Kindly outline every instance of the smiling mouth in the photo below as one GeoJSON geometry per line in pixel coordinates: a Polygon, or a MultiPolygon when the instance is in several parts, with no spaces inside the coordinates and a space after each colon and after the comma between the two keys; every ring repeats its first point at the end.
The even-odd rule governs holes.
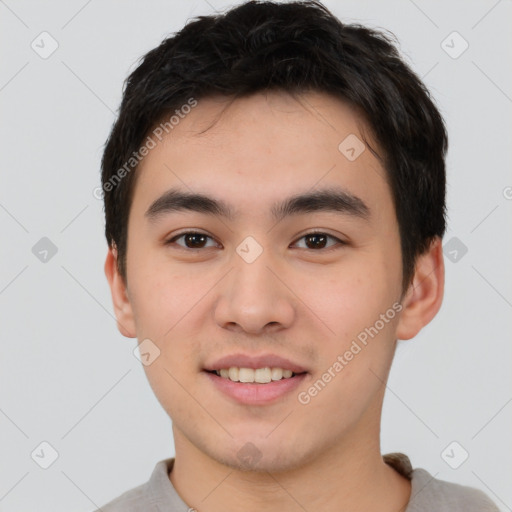
{"type": "Polygon", "coordinates": [[[278,381],[291,379],[300,375],[303,375],[308,372],[295,373],[290,370],[276,367],[272,368],[268,367],[255,369],[249,368],[232,367],[216,370],[205,370],[206,372],[217,376],[221,378],[235,382],[251,384],[266,384],[278,381]]]}

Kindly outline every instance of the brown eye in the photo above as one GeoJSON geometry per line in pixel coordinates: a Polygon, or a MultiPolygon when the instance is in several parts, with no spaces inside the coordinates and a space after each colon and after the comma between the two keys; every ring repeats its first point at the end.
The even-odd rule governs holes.
{"type": "Polygon", "coordinates": [[[314,250],[320,250],[325,248],[329,249],[337,245],[346,245],[343,241],[331,235],[325,233],[317,232],[313,232],[305,235],[298,240],[305,240],[305,247],[301,247],[304,248],[314,250]],[[330,239],[336,242],[327,247],[328,241],[330,239]]]}
{"type": "Polygon", "coordinates": [[[328,237],[323,234],[311,234],[306,236],[305,235],[306,244],[310,249],[314,249],[323,248],[326,246],[328,237]]]}
{"type": "Polygon", "coordinates": [[[188,249],[201,249],[206,247],[207,240],[210,239],[212,240],[211,237],[205,234],[197,232],[187,232],[176,236],[166,242],[166,246],[168,244],[177,243],[180,247],[188,249]],[[178,243],[176,242],[181,239],[183,239],[183,243],[178,243]]]}

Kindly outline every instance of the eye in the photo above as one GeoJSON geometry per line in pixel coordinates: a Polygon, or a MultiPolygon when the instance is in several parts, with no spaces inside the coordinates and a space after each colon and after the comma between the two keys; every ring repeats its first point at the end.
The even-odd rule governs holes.
{"type": "MultiPolygon", "coordinates": [[[[175,236],[165,242],[165,245],[169,245],[173,243],[177,243],[181,247],[187,249],[201,249],[207,247],[206,242],[209,239],[213,241],[211,237],[203,233],[197,232],[186,232],[175,236]],[[179,243],[175,242],[183,238],[184,244],[179,243]]],[[[216,245],[215,241],[213,246],[216,245]]]]}
{"type": "Polygon", "coordinates": [[[328,239],[334,240],[337,244],[335,243],[327,247],[327,249],[331,249],[335,247],[332,246],[341,245],[346,245],[346,242],[326,233],[320,232],[311,232],[301,237],[299,240],[305,240],[306,247],[299,247],[303,248],[315,250],[325,249],[327,244],[328,239]]]}
{"type": "MultiPolygon", "coordinates": [[[[182,233],[175,236],[165,242],[165,245],[170,245],[175,243],[183,249],[202,249],[210,247],[214,247],[218,245],[210,236],[200,232],[191,231],[182,233]],[[208,240],[212,241],[213,245],[207,245],[208,240]],[[182,243],[176,242],[181,239],[183,239],[182,243]]],[[[336,245],[346,245],[346,243],[338,238],[323,232],[310,232],[298,239],[305,241],[305,246],[299,248],[314,250],[320,250],[325,249],[329,250],[335,248],[336,245]],[[328,239],[335,242],[328,246],[328,239]]],[[[294,244],[297,245],[298,241],[294,244]]]]}

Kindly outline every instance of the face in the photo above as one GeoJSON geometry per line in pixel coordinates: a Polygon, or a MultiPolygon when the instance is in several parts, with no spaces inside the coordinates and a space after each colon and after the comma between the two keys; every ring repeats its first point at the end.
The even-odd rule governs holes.
{"type": "MultiPolygon", "coordinates": [[[[219,116],[226,103],[218,99],[203,100],[146,156],[139,168],[128,224],[126,304],[117,313],[123,334],[146,341],[152,362],[144,367],[156,396],[173,421],[176,442],[188,443],[210,458],[233,467],[245,466],[271,471],[295,468],[315,457],[377,437],[383,388],[392,359],[400,321],[402,268],[398,227],[385,171],[369,149],[362,145],[361,120],[351,108],[329,95],[309,93],[295,100],[283,92],[236,100],[219,116]],[[253,373],[261,380],[268,380],[274,367],[294,370],[295,377],[263,383],[237,383],[209,371],[232,368],[271,368],[253,373]],[[207,196],[201,200],[179,197],[180,193],[207,196]],[[171,190],[175,195],[167,200],[161,198],[171,190]]],[[[238,378],[251,381],[251,371],[241,370],[238,378]]]]}

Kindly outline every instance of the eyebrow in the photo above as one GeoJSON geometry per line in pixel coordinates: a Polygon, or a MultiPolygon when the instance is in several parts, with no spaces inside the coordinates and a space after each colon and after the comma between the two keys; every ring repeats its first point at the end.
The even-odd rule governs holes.
{"type": "MultiPolygon", "coordinates": [[[[370,215],[370,209],[360,198],[345,190],[338,188],[328,188],[311,192],[295,195],[271,206],[271,216],[277,222],[288,216],[316,212],[333,212],[367,220],[370,215]]],[[[226,202],[201,194],[184,191],[176,188],[172,188],[164,193],[151,204],[145,213],[145,217],[151,222],[155,222],[164,215],[173,212],[189,211],[222,217],[230,221],[234,220],[235,212],[226,202]]]]}

